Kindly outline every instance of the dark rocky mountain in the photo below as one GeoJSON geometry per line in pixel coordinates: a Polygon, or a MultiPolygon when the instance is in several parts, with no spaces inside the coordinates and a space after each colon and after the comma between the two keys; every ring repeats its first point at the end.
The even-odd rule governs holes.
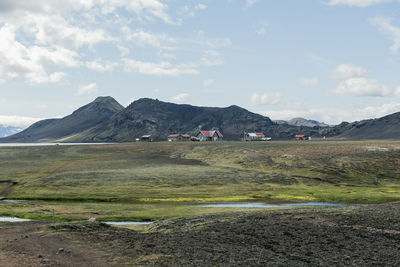
{"type": "Polygon", "coordinates": [[[23,131],[14,135],[0,139],[0,142],[41,142],[52,141],[76,134],[91,128],[108,119],[116,113],[124,109],[116,100],[111,97],[99,97],[92,102],[82,107],[75,111],[70,115],[60,119],[47,119],[35,123],[23,131]]]}
{"type": "Polygon", "coordinates": [[[226,108],[204,107],[200,107],[163,102],[162,101],[145,98],[134,102],[121,112],[115,115],[107,121],[93,128],[75,136],[67,140],[73,142],[79,141],[92,142],[117,141],[117,142],[132,141],[141,136],[147,134],[152,135],[155,140],[165,140],[168,135],[172,133],[184,133],[195,134],[201,129],[220,129],[224,136],[224,140],[239,140],[245,131],[260,131],[277,138],[281,134],[279,125],[273,122],[267,117],[250,112],[238,106],[231,106],[226,108]]]}
{"type": "Polygon", "coordinates": [[[0,137],[4,137],[12,135],[17,133],[23,130],[23,128],[18,127],[8,126],[0,125],[0,137]]]}
{"type": "Polygon", "coordinates": [[[329,137],[348,139],[400,139],[400,112],[382,118],[350,123],[343,123],[337,126],[327,127],[319,125],[311,127],[290,125],[285,123],[281,124],[272,121],[267,117],[252,112],[237,106],[231,106],[224,108],[191,106],[164,102],[157,100],[145,98],[135,101],[124,109],[117,101],[110,97],[100,97],[91,103],[80,108],[67,117],[60,119],[50,119],[37,122],[25,130],[12,136],[0,138],[0,142],[39,142],[52,141],[75,142],[130,142],[143,135],[152,135],[154,140],[165,140],[169,134],[178,133],[187,133],[193,135],[197,134],[199,130],[219,129],[224,136],[224,140],[240,140],[243,136],[243,132],[261,132],[275,140],[284,140],[293,139],[296,134],[305,134],[315,138],[324,136],[329,137]]]}
{"type": "Polygon", "coordinates": [[[392,114],[382,117],[383,118],[365,120],[351,123],[344,122],[334,127],[325,128],[320,130],[320,135],[333,136],[337,138],[350,139],[364,140],[371,139],[400,139],[400,112],[392,114]]]}

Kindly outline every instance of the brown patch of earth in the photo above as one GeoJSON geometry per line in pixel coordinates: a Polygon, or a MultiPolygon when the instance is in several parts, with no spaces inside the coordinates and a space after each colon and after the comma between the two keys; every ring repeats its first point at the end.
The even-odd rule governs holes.
{"type": "Polygon", "coordinates": [[[248,211],[244,212],[231,212],[183,218],[161,220],[138,231],[110,226],[96,222],[60,223],[54,225],[43,223],[0,224],[0,266],[120,266],[124,265],[145,266],[261,266],[269,265],[288,266],[313,266],[317,265],[328,266],[400,266],[400,203],[391,204],[355,207],[331,208],[314,207],[297,209],[248,211]]]}

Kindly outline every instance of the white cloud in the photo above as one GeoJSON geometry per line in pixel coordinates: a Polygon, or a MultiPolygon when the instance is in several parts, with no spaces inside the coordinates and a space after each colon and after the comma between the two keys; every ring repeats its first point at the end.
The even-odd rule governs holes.
{"type": "Polygon", "coordinates": [[[362,67],[356,66],[352,64],[340,64],[333,72],[333,77],[339,79],[344,79],[339,84],[332,92],[338,95],[358,96],[381,97],[400,97],[400,86],[397,88],[392,88],[386,85],[380,83],[378,80],[367,77],[365,77],[369,72],[368,70],[362,67]]]}
{"type": "Polygon", "coordinates": [[[171,97],[171,101],[175,103],[187,103],[189,101],[190,97],[190,95],[186,93],[182,93],[180,94],[179,94],[175,96],[171,97]]]}
{"type": "Polygon", "coordinates": [[[34,46],[29,49],[30,53],[30,57],[33,61],[43,63],[51,63],[58,66],[73,67],[79,66],[80,62],[76,59],[79,55],[74,51],[56,46],[52,49],[36,46],[34,46]]]}
{"type": "Polygon", "coordinates": [[[333,92],[334,93],[340,95],[368,96],[385,97],[393,95],[393,90],[388,87],[388,86],[380,84],[377,80],[368,78],[359,77],[355,78],[350,78],[346,80],[341,82],[333,92]]]}
{"type": "Polygon", "coordinates": [[[98,9],[104,14],[106,15],[113,12],[117,9],[120,8],[136,14],[139,18],[151,21],[155,18],[160,19],[167,23],[174,23],[167,12],[169,6],[158,0],[104,0],[100,1],[88,0],[65,0],[61,1],[45,0],[26,1],[24,0],[4,0],[0,2],[0,12],[6,12],[8,13],[16,11],[26,11],[35,13],[46,14],[64,13],[74,11],[85,11],[87,12],[91,10],[98,9]]]}
{"type": "MultiPolygon", "coordinates": [[[[65,0],[61,1],[45,0],[26,1],[22,0],[5,0],[0,2],[0,69],[0,82],[6,82],[13,79],[23,79],[32,84],[37,83],[58,82],[67,75],[59,68],[54,72],[53,67],[78,67],[83,66],[100,71],[108,71],[114,68],[114,64],[101,59],[86,63],[79,61],[88,54],[95,52],[95,45],[106,42],[120,49],[122,56],[126,56],[130,51],[124,46],[123,40],[112,36],[117,34],[107,32],[111,27],[130,24],[134,20],[146,23],[158,19],[170,24],[174,23],[168,13],[168,5],[160,0],[65,0]],[[89,47],[89,52],[81,50],[89,47]],[[121,9],[125,11],[121,16],[121,9]]],[[[136,38],[134,41],[143,45],[152,45],[160,49],[169,49],[168,45],[174,41],[164,34],[155,35],[147,34],[143,31],[136,31],[131,38],[136,38]]],[[[197,9],[204,9],[203,4],[198,4],[197,9]]]]}
{"type": "Polygon", "coordinates": [[[328,4],[333,6],[338,5],[344,5],[358,7],[367,7],[375,4],[388,3],[398,1],[396,0],[330,0],[328,3],[328,4]]]}
{"type": "Polygon", "coordinates": [[[205,34],[204,30],[197,30],[193,31],[194,35],[192,38],[184,40],[185,41],[190,44],[194,44],[202,46],[207,46],[211,48],[209,49],[226,48],[231,48],[232,46],[232,40],[229,38],[225,37],[219,38],[215,38],[209,37],[205,34]]]}
{"type": "Polygon", "coordinates": [[[133,32],[131,30],[129,27],[123,27],[122,32],[126,40],[131,41],[135,44],[144,47],[150,46],[162,50],[171,50],[175,49],[174,45],[177,41],[173,38],[164,33],[159,34],[147,32],[141,29],[139,29],[133,32]]]}
{"type": "Polygon", "coordinates": [[[178,14],[183,15],[190,16],[188,17],[192,17],[196,14],[195,13],[192,9],[190,9],[188,5],[183,6],[179,11],[178,9],[178,14]]]}
{"type": "Polygon", "coordinates": [[[314,77],[310,78],[301,78],[299,79],[299,83],[303,86],[314,86],[318,84],[319,82],[318,78],[314,77]]]}
{"type": "Polygon", "coordinates": [[[246,8],[250,8],[251,7],[258,2],[260,1],[258,0],[246,0],[246,8]]]}
{"type": "Polygon", "coordinates": [[[150,15],[154,17],[162,20],[167,23],[172,24],[174,23],[170,16],[167,14],[168,6],[160,1],[156,0],[124,0],[118,1],[112,0],[108,0],[109,5],[114,8],[119,7],[125,7],[126,9],[135,13],[139,16],[149,20],[151,19],[150,15]]]}
{"type": "Polygon", "coordinates": [[[337,79],[343,79],[355,77],[359,77],[367,75],[369,72],[368,70],[362,67],[351,64],[340,64],[333,72],[333,77],[337,79]]]}
{"type": "Polygon", "coordinates": [[[207,9],[207,5],[200,3],[196,5],[195,8],[197,10],[203,10],[207,9]]]}
{"type": "Polygon", "coordinates": [[[104,30],[100,29],[91,30],[78,26],[73,26],[64,18],[58,14],[52,15],[47,14],[45,15],[29,14],[23,21],[24,25],[20,25],[27,31],[34,35],[37,43],[45,45],[57,45],[70,48],[71,49],[77,49],[83,46],[92,46],[101,42],[109,41],[113,41],[113,38],[108,35],[104,30]]]}
{"type": "Polygon", "coordinates": [[[268,92],[266,93],[258,94],[256,93],[252,94],[250,98],[253,105],[275,105],[279,103],[282,97],[282,94],[278,92],[268,92]]]}
{"type": "Polygon", "coordinates": [[[390,39],[393,41],[393,45],[389,48],[393,53],[397,53],[400,47],[400,27],[394,26],[391,18],[383,17],[376,17],[370,20],[370,22],[375,26],[382,32],[390,39]]]}
{"type": "Polygon", "coordinates": [[[118,65],[118,63],[114,62],[107,61],[103,61],[99,59],[94,61],[89,61],[85,63],[86,67],[90,69],[95,71],[104,72],[113,71],[118,65]]]}
{"type": "Polygon", "coordinates": [[[259,111],[258,113],[269,117],[274,120],[289,120],[296,117],[302,117],[319,121],[334,125],[340,123],[344,121],[350,122],[373,118],[379,118],[400,111],[400,103],[388,103],[378,106],[368,106],[359,108],[351,109],[309,109],[303,104],[299,102],[297,106],[293,107],[293,103],[286,105],[286,108],[278,110],[273,110],[259,111]]]}
{"type": "Polygon", "coordinates": [[[200,3],[194,6],[195,7],[190,7],[187,5],[184,6],[177,11],[177,14],[186,16],[190,17],[194,17],[195,15],[195,11],[199,10],[203,10],[207,9],[207,5],[200,3]]]}
{"type": "Polygon", "coordinates": [[[40,120],[42,120],[42,118],[37,118],[18,116],[4,116],[0,115],[0,125],[7,126],[20,127],[24,128],[29,126],[34,123],[40,120]]]}
{"type": "Polygon", "coordinates": [[[124,46],[120,45],[117,46],[117,47],[120,52],[120,56],[123,57],[127,56],[130,52],[130,50],[124,46]]]}
{"type": "Polygon", "coordinates": [[[173,65],[172,63],[164,61],[158,63],[138,61],[129,59],[123,59],[126,72],[133,72],[143,74],[161,76],[176,76],[188,74],[199,74],[198,70],[195,69],[193,65],[182,64],[178,65],[173,65]]]}
{"type": "Polygon", "coordinates": [[[98,91],[97,84],[95,83],[91,83],[80,87],[77,92],[78,95],[83,95],[97,93],[98,91]]]}
{"type": "Polygon", "coordinates": [[[262,20],[257,23],[253,25],[253,29],[256,34],[261,36],[266,34],[267,29],[268,25],[268,23],[266,21],[262,20]]]}
{"type": "Polygon", "coordinates": [[[214,80],[212,79],[207,79],[209,80],[204,80],[203,82],[203,86],[207,87],[211,86],[214,82],[214,80]]]}
{"type": "Polygon", "coordinates": [[[206,50],[205,52],[204,50],[203,56],[201,59],[201,64],[205,66],[216,66],[224,64],[223,60],[221,58],[222,55],[218,52],[214,50],[206,50]]]}
{"type": "Polygon", "coordinates": [[[42,62],[50,62],[56,65],[62,65],[71,66],[77,64],[74,58],[74,53],[62,48],[57,48],[54,50],[34,46],[30,48],[15,40],[16,28],[6,23],[0,30],[0,39],[2,40],[0,43],[0,80],[6,81],[12,79],[23,78],[32,83],[36,83],[59,82],[65,75],[65,73],[59,72],[48,74],[42,64],[42,62]]]}

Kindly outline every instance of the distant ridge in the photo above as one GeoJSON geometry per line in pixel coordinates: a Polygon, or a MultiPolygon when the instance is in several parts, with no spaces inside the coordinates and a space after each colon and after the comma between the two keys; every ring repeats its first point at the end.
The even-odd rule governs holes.
{"type": "Polygon", "coordinates": [[[10,126],[8,126],[0,125],[0,138],[3,137],[9,136],[17,133],[23,130],[23,128],[16,127],[10,126]]]}
{"type": "Polygon", "coordinates": [[[290,120],[287,121],[283,120],[275,120],[273,121],[279,124],[286,124],[294,126],[298,126],[315,127],[328,127],[329,125],[322,122],[319,122],[315,120],[311,120],[299,117],[298,118],[294,118],[290,120]]]}
{"type": "Polygon", "coordinates": [[[108,120],[95,127],[73,137],[67,140],[75,142],[79,141],[90,142],[118,141],[117,142],[131,141],[142,135],[149,134],[156,140],[165,140],[168,135],[172,133],[183,133],[196,134],[199,129],[219,129],[223,132],[225,140],[238,140],[245,130],[261,131],[265,131],[277,125],[268,118],[261,115],[250,112],[240,107],[234,105],[226,108],[206,107],[169,103],[147,98],[143,98],[133,102],[126,108],[108,120]]]}
{"type": "Polygon", "coordinates": [[[261,132],[275,140],[292,140],[296,134],[305,134],[315,138],[323,137],[358,140],[371,139],[400,139],[400,112],[389,115],[382,118],[349,123],[345,122],[335,126],[327,126],[321,123],[301,118],[297,118],[292,121],[292,125],[279,121],[279,123],[273,121],[268,117],[257,114],[235,105],[223,108],[215,107],[202,107],[164,102],[155,99],[143,98],[133,102],[126,109],[111,97],[98,97],[92,102],[76,110],[72,114],[61,119],[49,119],[40,121],[21,132],[5,138],[0,138],[0,142],[49,142],[53,141],[72,142],[131,142],[143,135],[151,135],[153,140],[160,141],[165,140],[169,134],[178,133],[197,134],[201,129],[206,130],[219,129],[224,136],[224,140],[240,140],[245,132],[261,132]]]}
{"type": "Polygon", "coordinates": [[[364,120],[352,123],[344,122],[334,127],[332,127],[321,130],[321,134],[326,134],[330,136],[334,136],[338,138],[349,139],[365,140],[372,139],[400,139],[400,112],[388,115],[381,118],[375,119],[364,120]]]}
{"type": "Polygon", "coordinates": [[[36,122],[28,128],[21,132],[11,136],[0,139],[0,142],[41,142],[54,141],[58,139],[79,133],[92,127],[108,119],[117,112],[121,111],[124,107],[119,104],[114,98],[107,96],[109,97],[98,97],[92,102],[82,107],[75,111],[70,115],[60,119],[48,119],[36,122]]]}

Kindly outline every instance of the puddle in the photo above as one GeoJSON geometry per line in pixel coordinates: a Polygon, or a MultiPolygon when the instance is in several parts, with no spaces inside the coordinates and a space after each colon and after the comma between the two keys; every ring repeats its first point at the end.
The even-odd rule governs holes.
{"type": "Polygon", "coordinates": [[[236,208],[267,208],[288,207],[292,207],[313,206],[325,206],[336,207],[353,206],[353,204],[341,203],[316,202],[300,203],[278,204],[270,204],[259,202],[249,202],[245,203],[229,203],[207,204],[193,205],[191,206],[198,207],[203,207],[236,208]]]}
{"type": "Polygon", "coordinates": [[[15,217],[8,217],[0,216],[0,222],[21,222],[34,221],[30,219],[23,219],[15,217]]]}
{"type": "Polygon", "coordinates": [[[5,200],[0,200],[0,204],[3,203],[9,203],[16,204],[20,204],[25,200],[13,200],[3,199],[5,200]]]}
{"type": "Polygon", "coordinates": [[[103,223],[111,225],[121,225],[119,226],[128,225],[148,225],[152,223],[153,222],[143,222],[127,221],[116,222],[110,221],[106,221],[108,222],[101,222],[103,223]]]}

